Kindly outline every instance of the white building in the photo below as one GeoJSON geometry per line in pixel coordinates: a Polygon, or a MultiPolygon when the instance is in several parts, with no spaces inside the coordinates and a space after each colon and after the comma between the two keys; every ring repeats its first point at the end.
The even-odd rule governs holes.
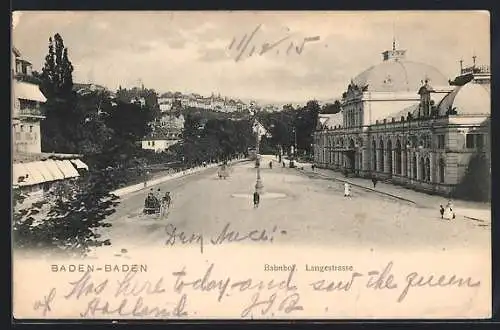
{"type": "Polygon", "coordinates": [[[147,137],[141,141],[142,149],[148,150],[152,150],[156,152],[163,152],[180,141],[177,136],[170,135],[165,135],[161,134],[163,135],[153,136],[147,137]]]}
{"type": "Polygon", "coordinates": [[[42,153],[41,146],[41,137],[40,122],[45,118],[39,106],[46,101],[37,84],[26,82],[32,75],[31,63],[22,59],[19,50],[12,48],[12,97],[13,101],[12,118],[13,161],[12,172],[12,186],[20,188],[31,196],[41,196],[50,189],[53,184],[62,180],[70,180],[80,176],[81,171],[88,170],[88,166],[81,161],[79,155],[65,154],[42,153]]]}
{"type": "Polygon", "coordinates": [[[394,44],[393,49],[383,52],[383,62],[368,68],[351,81],[342,97],[341,112],[333,115],[321,115],[314,137],[314,157],[317,166],[346,172],[352,175],[369,178],[373,177],[422,191],[447,194],[453,192],[465,175],[471,157],[484,154],[489,158],[490,146],[489,122],[491,111],[490,72],[489,67],[476,65],[475,58],[471,67],[461,70],[459,76],[451,83],[437,69],[429,65],[405,60],[405,50],[397,50],[394,44]]]}

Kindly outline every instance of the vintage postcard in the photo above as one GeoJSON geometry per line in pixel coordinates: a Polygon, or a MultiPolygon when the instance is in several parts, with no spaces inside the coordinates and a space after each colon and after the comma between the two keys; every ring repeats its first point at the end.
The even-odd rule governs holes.
{"type": "Polygon", "coordinates": [[[487,11],[373,11],[277,12],[21,11],[12,13],[12,193],[13,315],[16,319],[352,319],[453,319],[490,318],[492,310],[491,245],[490,17],[487,11]]]}

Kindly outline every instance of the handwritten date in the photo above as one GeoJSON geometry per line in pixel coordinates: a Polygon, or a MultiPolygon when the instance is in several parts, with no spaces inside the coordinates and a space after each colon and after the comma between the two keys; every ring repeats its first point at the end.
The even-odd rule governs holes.
{"type": "MultiPolygon", "coordinates": [[[[236,46],[237,55],[235,59],[236,62],[240,61],[247,51],[248,48],[249,52],[247,53],[247,57],[251,57],[257,50],[259,57],[266,53],[274,49],[275,49],[277,54],[279,54],[279,49],[277,48],[292,37],[289,35],[284,37],[274,42],[266,42],[262,44],[259,51],[257,47],[253,45],[249,48],[256,35],[261,28],[262,24],[259,24],[251,33],[249,36],[246,33],[238,43],[236,37],[233,38],[228,48],[230,51],[236,46]]],[[[310,42],[319,41],[321,37],[317,36],[312,37],[305,37],[299,45],[295,45],[293,41],[290,42],[285,54],[289,55],[292,49],[295,49],[296,54],[301,55],[304,49],[305,44],[310,42]]]]}

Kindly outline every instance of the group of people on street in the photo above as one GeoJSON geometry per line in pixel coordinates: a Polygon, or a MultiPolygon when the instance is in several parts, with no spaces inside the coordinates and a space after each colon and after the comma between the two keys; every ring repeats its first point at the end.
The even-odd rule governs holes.
{"type": "Polygon", "coordinates": [[[167,211],[170,207],[172,199],[169,191],[165,192],[165,193],[162,197],[161,190],[162,189],[157,189],[156,193],[153,188],[151,188],[145,200],[145,209],[158,208],[159,208],[160,214],[161,212],[163,216],[163,213],[167,211]]]}
{"type": "Polygon", "coordinates": [[[453,210],[453,206],[451,200],[446,204],[446,207],[443,207],[443,205],[440,205],[440,209],[441,219],[444,219],[451,220],[456,218],[455,212],[453,210]]]}

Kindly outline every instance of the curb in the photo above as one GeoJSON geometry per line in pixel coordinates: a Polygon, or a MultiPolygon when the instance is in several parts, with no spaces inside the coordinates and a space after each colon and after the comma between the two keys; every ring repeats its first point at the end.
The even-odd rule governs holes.
{"type": "MultiPolygon", "coordinates": [[[[418,205],[416,202],[402,197],[385,192],[368,187],[364,186],[354,183],[350,182],[350,181],[328,176],[323,174],[314,172],[309,172],[308,170],[308,173],[313,173],[323,178],[337,181],[345,183],[349,183],[350,185],[370,191],[374,192],[391,197],[397,199],[408,202],[413,204],[418,205]]],[[[296,169],[299,171],[301,170],[296,169]]]]}
{"type": "MultiPolygon", "coordinates": [[[[113,194],[119,197],[122,197],[132,193],[137,192],[168,181],[178,178],[185,177],[189,175],[197,173],[213,168],[220,166],[220,164],[212,164],[205,167],[188,169],[187,171],[179,172],[169,175],[168,174],[162,177],[160,177],[148,182],[147,186],[145,188],[143,183],[133,185],[120,188],[111,192],[113,194]]],[[[249,161],[245,159],[246,160],[239,160],[228,163],[231,165],[239,163],[249,161]]]]}
{"type": "MultiPolygon", "coordinates": [[[[321,173],[311,172],[308,171],[308,173],[313,173],[323,178],[342,182],[346,182],[352,185],[363,189],[381,194],[388,196],[417,205],[419,205],[420,204],[416,202],[402,197],[385,192],[368,187],[353,183],[347,180],[345,180],[338,178],[330,177],[321,173]]],[[[459,215],[467,219],[483,223],[489,223],[489,221],[482,219],[477,218],[464,215],[457,212],[456,215],[459,216],[459,215]]]]}

